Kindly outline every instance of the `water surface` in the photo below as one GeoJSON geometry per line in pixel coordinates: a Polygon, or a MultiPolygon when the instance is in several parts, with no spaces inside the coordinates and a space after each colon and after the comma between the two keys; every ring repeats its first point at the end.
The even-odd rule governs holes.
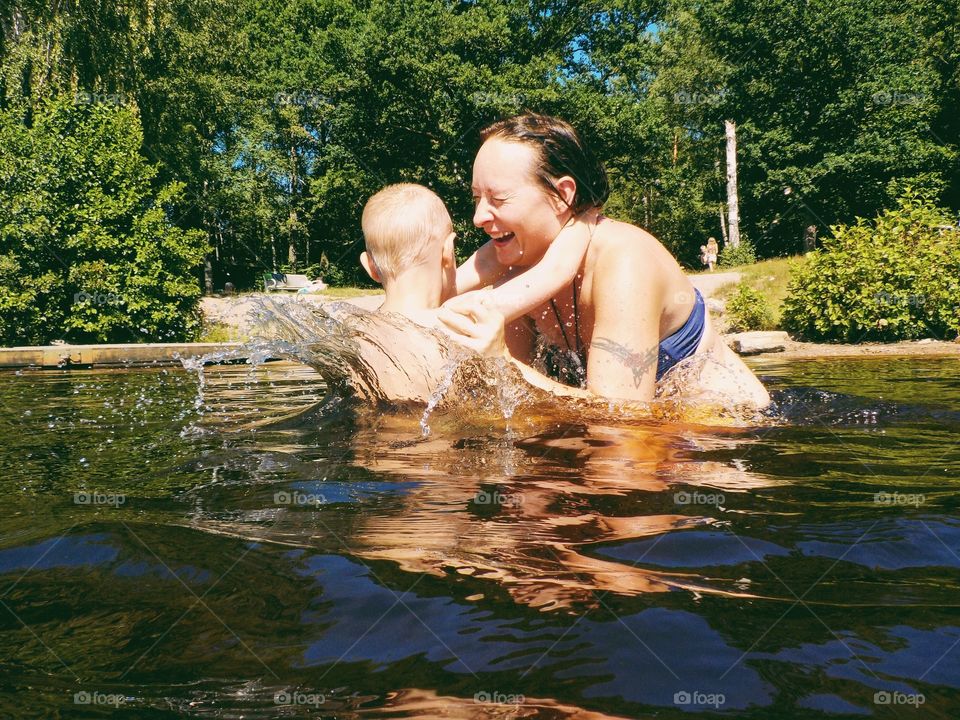
{"type": "Polygon", "coordinates": [[[582,418],[516,409],[508,418],[463,407],[432,415],[424,437],[418,408],[387,413],[346,411],[335,403],[320,407],[324,386],[309,369],[289,364],[208,368],[202,400],[193,373],[177,370],[26,372],[0,375],[0,460],[6,511],[0,518],[0,717],[643,717],[676,718],[956,717],[960,711],[960,547],[960,370],[955,360],[873,360],[767,363],[760,370],[778,398],[777,423],[737,429],[582,418]]]}

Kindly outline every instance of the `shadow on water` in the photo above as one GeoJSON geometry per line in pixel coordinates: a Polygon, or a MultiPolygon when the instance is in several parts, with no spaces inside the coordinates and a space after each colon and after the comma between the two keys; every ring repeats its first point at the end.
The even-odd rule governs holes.
{"type": "Polygon", "coordinates": [[[955,717],[960,707],[960,525],[955,497],[960,467],[960,375],[955,362],[837,361],[765,367],[778,402],[778,419],[763,425],[713,428],[677,419],[544,405],[539,398],[466,378],[424,419],[424,404],[380,406],[329,397],[327,384],[302,364],[207,367],[201,392],[195,373],[170,370],[8,373],[0,384],[6,511],[0,524],[0,717],[565,717],[955,717]]]}

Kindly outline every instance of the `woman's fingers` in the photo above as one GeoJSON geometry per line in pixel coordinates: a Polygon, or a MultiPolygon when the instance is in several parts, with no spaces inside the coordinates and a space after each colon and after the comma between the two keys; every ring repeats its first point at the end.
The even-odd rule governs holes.
{"type": "Polygon", "coordinates": [[[465,314],[451,309],[445,306],[438,309],[437,316],[440,321],[451,330],[461,335],[469,337],[474,337],[477,333],[476,322],[465,314]]]}
{"type": "Polygon", "coordinates": [[[496,324],[503,325],[505,317],[489,304],[486,297],[480,297],[472,308],[472,314],[477,323],[482,324],[496,324]]]}
{"type": "Polygon", "coordinates": [[[499,357],[507,354],[504,336],[504,322],[501,314],[481,303],[477,303],[474,312],[475,319],[470,319],[466,315],[455,312],[443,306],[438,311],[437,317],[446,327],[454,340],[485,356],[499,357]]]}

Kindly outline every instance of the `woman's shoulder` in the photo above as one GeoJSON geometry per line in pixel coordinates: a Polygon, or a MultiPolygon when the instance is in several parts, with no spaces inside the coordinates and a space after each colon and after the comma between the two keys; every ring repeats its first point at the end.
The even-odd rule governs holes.
{"type": "Polygon", "coordinates": [[[630,265],[636,267],[637,271],[644,274],[648,273],[661,272],[666,268],[659,267],[663,262],[672,261],[672,256],[655,236],[644,229],[632,224],[608,218],[604,218],[597,226],[590,248],[594,266],[617,266],[630,265]]]}

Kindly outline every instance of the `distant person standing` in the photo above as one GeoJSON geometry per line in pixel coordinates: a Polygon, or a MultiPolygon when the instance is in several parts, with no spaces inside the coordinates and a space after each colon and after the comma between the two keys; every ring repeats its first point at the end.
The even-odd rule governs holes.
{"type": "Polygon", "coordinates": [[[719,249],[718,244],[715,238],[710,237],[706,245],[701,247],[701,260],[705,266],[706,264],[710,272],[714,271],[718,258],[719,249]]]}
{"type": "Polygon", "coordinates": [[[805,229],[803,241],[804,247],[804,253],[808,253],[817,249],[817,225],[810,225],[805,229]]]}

